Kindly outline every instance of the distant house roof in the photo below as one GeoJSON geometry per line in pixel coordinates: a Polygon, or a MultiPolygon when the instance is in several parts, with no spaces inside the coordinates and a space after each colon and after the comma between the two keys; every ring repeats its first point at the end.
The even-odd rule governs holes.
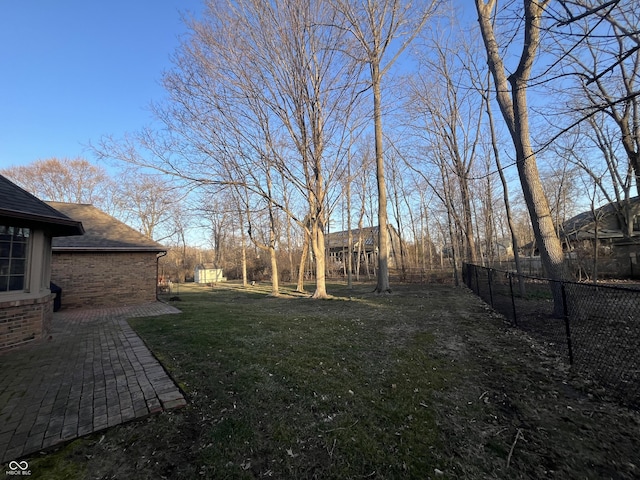
{"type": "MultiPolygon", "coordinates": [[[[619,205],[615,202],[607,204],[593,211],[589,210],[581,213],[564,222],[561,229],[561,237],[580,240],[585,239],[593,239],[595,236],[596,217],[598,220],[598,239],[612,238],[611,239],[624,237],[619,218],[620,214],[629,216],[632,222],[634,217],[640,213],[640,197],[634,197],[629,199],[627,203],[619,205]]],[[[638,232],[633,232],[632,235],[638,234],[638,232]]]]}
{"type": "MultiPolygon", "coordinates": [[[[362,237],[362,244],[360,247],[366,251],[372,251],[376,248],[378,244],[379,226],[367,227],[361,229],[352,229],[351,231],[353,244],[355,248],[359,247],[358,242],[362,237]]],[[[348,247],[348,231],[340,231],[336,232],[331,232],[325,236],[325,247],[330,250],[344,249],[348,247]]],[[[391,242],[397,242],[399,239],[398,233],[392,225],[388,224],[387,227],[391,242]]]]}
{"type": "Polygon", "coordinates": [[[158,252],[167,250],[162,245],[146,237],[139,232],[97,208],[92,205],[55,202],[47,202],[49,206],[55,208],[69,217],[82,222],[86,233],[81,237],[60,237],[53,239],[52,246],[53,251],[141,251],[158,252]]]}
{"type": "MultiPolygon", "coordinates": [[[[377,226],[373,227],[368,227],[361,229],[351,229],[352,240],[355,247],[357,245],[360,237],[362,237],[363,245],[361,246],[372,248],[377,244],[379,228],[380,227],[377,226]]],[[[347,248],[348,244],[348,231],[340,231],[336,232],[331,232],[325,236],[325,243],[327,248],[347,248]]]]}
{"type": "Polygon", "coordinates": [[[12,182],[0,174],[0,223],[12,224],[18,221],[21,225],[31,228],[38,228],[46,231],[53,236],[63,236],[82,235],[84,231],[81,222],[62,213],[12,182]]]}

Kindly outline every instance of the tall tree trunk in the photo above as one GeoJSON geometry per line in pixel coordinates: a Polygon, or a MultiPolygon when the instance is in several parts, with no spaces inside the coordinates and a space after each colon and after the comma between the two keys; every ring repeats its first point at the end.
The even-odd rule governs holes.
{"type": "Polygon", "coordinates": [[[360,277],[361,259],[362,253],[361,238],[361,234],[359,237],[357,252],[356,261],[356,281],[358,282],[360,281],[360,277]]]}
{"type": "Polygon", "coordinates": [[[515,266],[518,277],[519,292],[521,296],[525,296],[525,284],[520,260],[518,238],[517,240],[516,230],[511,209],[508,186],[501,164],[497,138],[492,111],[489,98],[485,98],[487,115],[488,116],[492,147],[493,152],[503,191],[503,198],[508,226],[510,233],[515,266]]]}
{"type": "Polygon", "coordinates": [[[267,179],[268,199],[269,227],[269,243],[266,248],[269,252],[271,267],[271,279],[272,285],[271,296],[279,296],[279,276],[276,251],[275,247],[276,243],[276,220],[273,202],[270,200],[273,198],[272,193],[272,179],[269,170],[267,170],[266,181],[267,179]]]}
{"type": "MultiPolygon", "coordinates": [[[[294,271],[294,266],[292,246],[292,226],[291,215],[287,215],[286,220],[286,240],[288,256],[289,268],[289,276],[288,281],[293,281],[294,271]]],[[[287,190],[287,180],[284,172],[281,172],[281,179],[283,187],[283,199],[285,204],[285,208],[289,211],[290,210],[289,201],[290,196],[287,190]]]]}
{"type": "Polygon", "coordinates": [[[310,177],[312,188],[309,190],[313,192],[309,197],[311,217],[311,247],[315,256],[316,272],[316,288],[312,298],[317,299],[321,299],[328,298],[326,287],[326,261],[325,228],[328,224],[329,208],[325,206],[325,201],[328,203],[325,190],[322,161],[322,154],[324,145],[322,135],[319,133],[323,131],[323,120],[318,110],[312,118],[315,128],[312,129],[313,133],[313,141],[314,151],[312,175],[310,177]]]}
{"type": "Polygon", "coordinates": [[[433,243],[431,239],[429,223],[427,218],[425,222],[425,228],[426,240],[428,255],[427,257],[428,261],[428,267],[431,272],[433,269],[433,254],[432,247],[433,243]]]}
{"type": "Polygon", "coordinates": [[[477,250],[474,236],[472,215],[471,198],[467,178],[459,178],[460,182],[463,209],[464,233],[465,246],[466,248],[465,257],[470,263],[475,264],[478,262],[477,255],[477,250]]]}
{"type": "Polygon", "coordinates": [[[448,202],[447,207],[447,211],[449,235],[451,244],[451,250],[452,262],[454,278],[454,285],[459,287],[460,283],[458,271],[457,245],[457,237],[454,231],[454,221],[451,212],[453,207],[450,205],[449,194],[445,192],[445,196],[448,202]]]}
{"type": "Polygon", "coordinates": [[[421,195],[420,207],[422,211],[421,216],[421,223],[424,222],[424,228],[420,228],[424,233],[421,235],[423,239],[423,252],[426,247],[428,266],[429,271],[433,270],[433,260],[432,243],[430,235],[429,219],[428,210],[425,205],[421,195]]]}
{"type": "MultiPolygon", "coordinates": [[[[418,221],[417,223],[414,216],[413,210],[410,206],[405,195],[405,203],[408,208],[409,218],[411,231],[414,241],[414,248],[410,249],[407,248],[407,252],[409,268],[414,270],[420,268],[419,261],[422,241],[420,237],[418,221]],[[413,256],[409,257],[410,253],[413,256]]],[[[421,249],[424,251],[424,248],[421,249]]]]}
{"type": "Polygon", "coordinates": [[[277,259],[276,251],[274,245],[275,244],[270,244],[269,249],[270,260],[271,268],[271,277],[272,287],[271,296],[279,296],[279,277],[277,259]]]}
{"type": "MultiPolygon", "coordinates": [[[[362,192],[360,209],[358,223],[358,246],[357,253],[356,276],[356,281],[360,282],[360,273],[362,264],[363,244],[363,238],[364,218],[366,211],[366,176],[365,172],[362,172],[362,192]]],[[[365,254],[366,257],[366,251],[365,254]]]]}
{"type": "Polygon", "coordinates": [[[351,163],[350,152],[349,154],[347,168],[347,188],[346,190],[347,214],[348,254],[348,260],[345,258],[345,263],[347,267],[347,285],[348,289],[352,289],[353,277],[353,233],[351,227],[351,180],[352,182],[351,173],[351,163]]]}
{"type": "Polygon", "coordinates": [[[305,230],[303,230],[304,233],[303,248],[299,265],[297,283],[296,292],[305,293],[304,284],[305,268],[308,255],[309,251],[309,242],[310,244],[309,236],[305,230]]]}
{"type": "Polygon", "coordinates": [[[377,284],[375,290],[378,293],[390,293],[389,274],[388,266],[389,246],[387,199],[386,185],[384,169],[384,162],[381,101],[381,77],[379,69],[379,65],[374,63],[371,67],[372,71],[374,106],[375,153],[376,161],[376,175],[378,194],[378,261],[377,284]]]}
{"type": "Polygon", "coordinates": [[[564,279],[564,267],[562,247],[554,227],[547,198],[542,187],[535,155],[530,142],[530,138],[527,99],[527,86],[533,63],[539,47],[541,20],[541,16],[549,1],[523,0],[525,13],[523,49],[517,69],[507,78],[492,24],[492,13],[497,0],[490,0],[485,5],[484,0],[475,0],[481,32],[487,54],[489,68],[493,76],[497,94],[497,100],[513,141],[516,152],[517,168],[537,244],[546,273],[552,280],[551,289],[554,300],[554,316],[560,316],[564,310],[559,280],[564,279]]]}
{"type": "Polygon", "coordinates": [[[515,132],[514,141],[516,149],[517,165],[520,181],[543,265],[546,273],[552,280],[551,289],[554,299],[554,316],[561,316],[563,312],[563,300],[559,281],[564,278],[564,256],[559,238],[556,232],[548,202],[540,178],[535,155],[530,143],[530,139],[527,104],[526,99],[526,81],[511,77],[515,132]]]}
{"type": "Polygon", "coordinates": [[[403,242],[403,227],[401,219],[401,213],[400,202],[398,192],[398,181],[397,174],[394,167],[392,170],[393,194],[393,205],[394,211],[398,224],[398,239],[399,247],[398,245],[399,252],[396,252],[394,246],[393,237],[391,240],[391,245],[394,255],[394,265],[397,270],[398,266],[397,261],[398,256],[397,253],[399,253],[402,282],[406,282],[406,275],[405,254],[403,242]]]}
{"type": "Polygon", "coordinates": [[[316,289],[312,297],[313,298],[327,298],[328,296],[326,290],[326,265],[324,232],[321,222],[315,222],[312,224],[311,239],[311,245],[315,256],[316,274],[316,289]]]}
{"type": "Polygon", "coordinates": [[[247,278],[247,269],[246,246],[246,242],[243,217],[241,210],[239,213],[241,234],[240,236],[241,248],[241,265],[242,283],[243,287],[247,287],[248,283],[247,278]]]}

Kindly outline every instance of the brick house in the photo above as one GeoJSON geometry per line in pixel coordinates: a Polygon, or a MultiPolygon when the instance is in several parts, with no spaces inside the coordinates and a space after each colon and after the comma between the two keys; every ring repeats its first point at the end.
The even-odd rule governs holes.
{"type": "Polygon", "coordinates": [[[83,224],[86,233],[81,237],[56,237],[52,244],[52,266],[51,281],[62,289],[62,309],[96,307],[103,307],[138,304],[156,300],[158,277],[158,258],[167,251],[162,245],[148,238],[129,226],[91,205],[56,202],[46,202],[50,206],[83,224]]]}
{"type": "Polygon", "coordinates": [[[53,303],[55,295],[50,291],[52,237],[65,236],[70,237],[84,234],[81,222],[73,220],[0,175],[0,351],[26,344],[45,337],[50,330],[53,313],[53,303]]]}

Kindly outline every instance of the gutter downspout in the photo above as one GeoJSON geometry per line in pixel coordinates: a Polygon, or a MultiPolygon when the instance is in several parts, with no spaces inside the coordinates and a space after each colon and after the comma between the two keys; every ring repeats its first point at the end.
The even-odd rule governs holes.
{"type": "Polygon", "coordinates": [[[167,255],[167,251],[161,251],[156,257],[156,301],[160,301],[159,295],[158,284],[159,264],[159,259],[167,255]]]}

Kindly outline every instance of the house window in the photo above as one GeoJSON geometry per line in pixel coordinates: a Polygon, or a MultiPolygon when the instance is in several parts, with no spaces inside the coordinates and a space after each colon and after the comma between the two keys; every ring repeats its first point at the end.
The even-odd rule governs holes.
{"type": "Polygon", "coordinates": [[[30,235],[30,231],[28,228],[5,226],[0,225],[0,292],[17,291],[24,290],[26,283],[27,262],[28,252],[28,243],[30,235]]]}

